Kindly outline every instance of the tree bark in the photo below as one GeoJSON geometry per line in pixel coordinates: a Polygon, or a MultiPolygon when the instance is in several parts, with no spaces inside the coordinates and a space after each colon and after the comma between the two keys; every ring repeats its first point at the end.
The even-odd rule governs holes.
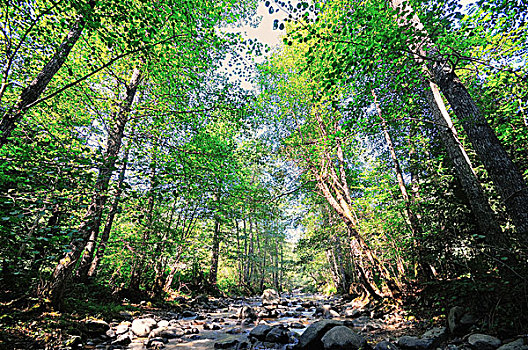
{"type": "MultiPolygon", "coordinates": [[[[79,16],[64,39],[62,41],[54,55],[46,65],[41,70],[30,84],[24,88],[15,105],[7,110],[0,121],[0,149],[6,144],[12,132],[20,121],[23,115],[41,95],[55,75],[63,65],[75,44],[81,36],[86,22],[85,17],[79,16]]],[[[89,1],[89,11],[92,11],[95,6],[95,1],[89,1]]]]}
{"type": "Polygon", "coordinates": [[[113,116],[114,124],[110,131],[107,139],[106,150],[101,167],[99,169],[99,174],[94,196],[93,212],[88,216],[84,227],[90,231],[90,236],[84,247],[84,251],[77,275],[82,280],[86,278],[91,264],[97,238],[98,238],[103,210],[106,203],[109,184],[122,143],[124,133],[131,107],[133,103],[141,78],[141,73],[138,68],[134,68],[130,81],[126,88],[126,96],[119,106],[118,112],[113,116]]]}
{"type": "Polygon", "coordinates": [[[391,5],[396,9],[402,9],[411,13],[411,15],[398,19],[400,25],[410,24],[419,35],[415,36],[424,38],[419,42],[415,42],[417,48],[412,50],[415,54],[415,60],[420,64],[433,81],[439,88],[453,109],[475,150],[499,193],[518,234],[524,241],[528,240],[528,187],[521,173],[502,146],[499,140],[487,121],[478,108],[475,102],[455,72],[455,67],[451,67],[449,61],[444,57],[432,57],[435,58],[424,63],[424,58],[429,54],[423,49],[426,45],[431,48],[434,55],[437,51],[436,44],[432,43],[420,20],[406,0],[391,0],[391,5]]]}
{"type": "Polygon", "coordinates": [[[49,299],[52,305],[60,307],[60,304],[66,283],[73,271],[77,262],[84,250],[86,259],[83,258],[81,276],[86,276],[90,265],[93,252],[94,245],[98,235],[101,223],[101,216],[106,200],[106,194],[111,176],[115,166],[115,161],[119,152],[125,126],[128,119],[128,114],[136,93],[140,78],[140,70],[135,68],[130,83],[127,89],[126,97],[119,107],[119,110],[115,117],[115,124],[109,133],[106,150],[103,161],[103,163],[100,167],[93,197],[84,219],[79,228],[78,233],[79,237],[73,240],[70,246],[70,250],[57,265],[47,286],[41,290],[40,295],[49,299]]]}
{"type": "Polygon", "coordinates": [[[459,139],[457,133],[441,97],[438,88],[435,83],[429,81],[429,88],[424,89],[432,115],[437,126],[437,130],[450,158],[455,166],[454,167],[455,172],[461,183],[464,191],[468,199],[472,212],[481,231],[486,234],[488,239],[495,240],[501,236],[501,229],[495,218],[495,214],[491,208],[487,197],[474,171],[468,156],[459,139]]]}
{"type": "Polygon", "coordinates": [[[217,284],[217,277],[219,258],[220,233],[220,221],[218,217],[215,217],[213,237],[212,250],[211,267],[209,277],[209,284],[215,288],[217,284]]]}
{"type": "Polygon", "coordinates": [[[121,171],[119,175],[117,188],[114,200],[106,221],[105,225],[100,241],[97,251],[91,263],[90,267],[88,271],[88,277],[91,277],[95,275],[100,262],[103,256],[108,242],[115,217],[117,213],[120,200],[123,189],[124,179],[126,171],[128,159],[128,154],[129,150],[127,148],[123,157],[123,165],[121,171]]]}

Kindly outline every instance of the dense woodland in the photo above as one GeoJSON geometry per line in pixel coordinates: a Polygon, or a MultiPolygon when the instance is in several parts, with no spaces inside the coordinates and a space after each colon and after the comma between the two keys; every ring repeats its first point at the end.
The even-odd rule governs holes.
{"type": "Polygon", "coordinates": [[[214,0],[2,0],[0,20],[1,81],[0,88],[0,296],[2,325],[12,325],[14,312],[68,311],[80,299],[95,303],[173,299],[184,294],[256,295],[266,288],[342,294],[390,302],[441,316],[451,305],[462,304],[477,310],[487,328],[526,333],[528,309],[528,73],[527,8],[524,0],[481,0],[464,5],[452,0],[364,0],[264,1],[270,16],[280,14],[269,31],[280,31],[283,43],[274,49],[227,29],[255,22],[258,1],[214,0]]]}

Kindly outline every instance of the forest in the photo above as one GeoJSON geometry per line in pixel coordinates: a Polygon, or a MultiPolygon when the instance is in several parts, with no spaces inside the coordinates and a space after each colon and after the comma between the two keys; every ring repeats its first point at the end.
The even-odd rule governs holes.
{"type": "Polygon", "coordinates": [[[214,349],[447,349],[528,350],[528,2],[519,0],[0,0],[0,349],[214,349]],[[276,39],[276,45],[243,33],[247,27],[276,39]]]}

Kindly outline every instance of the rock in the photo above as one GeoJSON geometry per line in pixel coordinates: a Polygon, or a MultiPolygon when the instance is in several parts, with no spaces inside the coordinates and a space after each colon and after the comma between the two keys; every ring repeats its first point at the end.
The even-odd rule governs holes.
{"type": "Polygon", "coordinates": [[[522,338],[521,338],[514,341],[503,345],[498,348],[497,350],[528,350],[528,345],[526,341],[522,338]]]}
{"type": "Polygon", "coordinates": [[[489,335],[481,334],[472,334],[468,339],[468,343],[474,348],[480,350],[494,350],[498,348],[501,344],[501,341],[497,338],[489,335]]]}
{"type": "Polygon", "coordinates": [[[262,296],[261,295],[262,305],[276,305],[280,304],[281,299],[279,294],[276,290],[272,289],[266,289],[265,291],[264,289],[262,296]]]}
{"type": "Polygon", "coordinates": [[[108,323],[102,320],[101,320],[89,319],[91,320],[87,320],[84,322],[86,329],[87,332],[93,334],[103,334],[110,329],[110,327],[108,323]]]}
{"type": "Polygon", "coordinates": [[[362,313],[359,309],[355,308],[346,308],[344,312],[344,316],[347,318],[356,318],[362,315],[362,313]]]}
{"type": "Polygon", "coordinates": [[[399,350],[399,348],[394,344],[388,341],[382,341],[376,345],[374,349],[377,350],[399,350]]]}
{"type": "Polygon", "coordinates": [[[206,330],[220,330],[221,328],[221,326],[217,323],[206,323],[203,325],[203,329],[206,330]]]}
{"type": "Polygon", "coordinates": [[[236,348],[239,342],[238,339],[227,339],[229,340],[220,341],[215,343],[214,346],[215,349],[225,349],[236,348]]]}
{"type": "Polygon", "coordinates": [[[116,335],[120,335],[126,333],[128,331],[129,327],[129,325],[124,324],[120,324],[116,327],[115,331],[116,335]]]}
{"type": "Polygon", "coordinates": [[[69,347],[73,349],[75,349],[81,346],[82,346],[82,340],[81,336],[75,335],[77,336],[73,336],[65,341],[63,342],[64,346],[69,347]]]}
{"type": "Polygon", "coordinates": [[[321,312],[324,318],[331,318],[338,317],[340,316],[338,312],[333,309],[331,305],[325,304],[327,305],[323,305],[321,309],[321,312]]]}
{"type": "Polygon", "coordinates": [[[162,320],[158,322],[157,327],[161,328],[164,327],[168,327],[169,325],[169,321],[165,320],[162,320]]]}
{"type": "Polygon", "coordinates": [[[132,341],[129,335],[125,334],[124,334],[117,336],[117,339],[112,342],[112,345],[121,345],[125,346],[130,344],[132,341]]]}
{"type": "Polygon", "coordinates": [[[267,342],[285,344],[289,343],[289,331],[284,326],[280,325],[272,328],[267,334],[265,338],[266,343],[267,342]]]}
{"type": "Polygon", "coordinates": [[[267,325],[263,324],[257,326],[250,331],[249,336],[254,338],[258,340],[264,341],[266,337],[266,336],[271,330],[273,328],[267,325]]]}
{"type": "Polygon", "coordinates": [[[323,348],[323,343],[322,345],[321,339],[327,331],[334,327],[340,326],[344,325],[341,322],[333,320],[321,320],[310,325],[303,333],[300,337],[299,342],[296,347],[297,349],[308,350],[318,350],[323,348]]]}
{"type": "Polygon", "coordinates": [[[157,323],[153,318],[146,318],[142,319],[136,319],[132,322],[131,329],[134,334],[139,337],[146,337],[150,333],[152,329],[156,327],[157,323]]]}
{"type": "Polygon", "coordinates": [[[304,325],[298,322],[293,322],[289,324],[289,327],[295,329],[301,329],[305,327],[304,325]]]}
{"type": "Polygon", "coordinates": [[[431,338],[420,338],[412,336],[403,336],[398,339],[398,345],[401,349],[414,350],[427,350],[432,349],[435,341],[431,338]]]}
{"type": "Polygon", "coordinates": [[[451,333],[455,335],[464,335],[476,322],[475,318],[470,314],[466,312],[463,307],[458,306],[454,306],[456,307],[451,308],[448,315],[448,326],[451,333]]]}
{"type": "Polygon", "coordinates": [[[321,341],[323,345],[325,350],[354,350],[365,349],[367,346],[366,340],[364,338],[357,334],[349,328],[344,326],[336,326],[327,331],[325,335],[322,337],[321,341]]]}
{"type": "Polygon", "coordinates": [[[251,306],[245,305],[239,309],[237,314],[238,318],[243,320],[248,319],[253,320],[257,318],[257,316],[254,309],[251,306]]]}
{"type": "Polygon", "coordinates": [[[147,341],[146,346],[148,348],[160,349],[165,347],[164,342],[165,344],[165,340],[163,338],[159,337],[154,337],[156,338],[151,338],[147,341]]]}
{"type": "Polygon", "coordinates": [[[116,334],[114,330],[110,329],[105,332],[107,333],[105,333],[108,338],[112,338],[116,337],[116,334]]]}
{"type": "Polygon", "coordinates": [[[196,318],[198,315],[198,314],[194,312],[189,310],[186,310],[182,312],[182,317],[185,318],[194,318],[192,317],[196,318]]]}
{"type": "Polygon", "coordinates": [[[446,327],[436,327],[438,328],[433,328],[429,330],[422,335],[422,338],[427,339],[431,339],[433,342],[432,347],[436,348],[437,347],[444,341],[447,339],[447,331],[446,327]]]}

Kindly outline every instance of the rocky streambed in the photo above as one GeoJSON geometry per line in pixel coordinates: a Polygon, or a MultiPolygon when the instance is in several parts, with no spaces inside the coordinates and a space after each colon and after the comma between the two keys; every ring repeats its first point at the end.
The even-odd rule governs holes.
{"type": "Polygon", "coordinates": [[[84,320],[84,327],[89,337],[73,336],[63,343],[65,349],[241,349],[295,349],[304,350],[377,349],[428,350],[432,349],[467,350],[528,350],[528,338],[520,336],[512,339],[501,339],[478,332],[478,321],[461,307],[455,307],[450,310],[446,326],[427,329],[424,324],[407,317],[404,311],[386,304],[367,306],[359,300],[347,300],[340,297],[326,297],[319,295],[291,294],[279,296],[275,290],[266,290],[261,298],[212,298],[201,296],[189,301],[182,299],[183,309],[173,310],[151,309],[138,314],[121,312],[121,320],[84,320]]]}

